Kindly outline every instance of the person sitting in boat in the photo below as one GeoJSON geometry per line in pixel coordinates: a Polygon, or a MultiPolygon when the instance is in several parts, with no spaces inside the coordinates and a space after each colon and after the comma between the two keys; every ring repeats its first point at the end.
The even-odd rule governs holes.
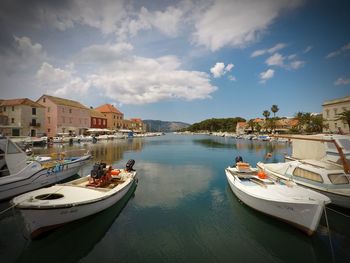
{"type": "Polygon", "coordinates": [[[235,159],[235,164],[232,166],[235,167],[237,166],[237,163],[242,162],[243,162],[243,158],[240,156],[236,156],[235,159]]]}

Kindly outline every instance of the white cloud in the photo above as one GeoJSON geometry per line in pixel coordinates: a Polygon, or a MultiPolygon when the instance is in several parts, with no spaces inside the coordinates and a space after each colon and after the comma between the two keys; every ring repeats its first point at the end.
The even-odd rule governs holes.
{"type": "Polygon", "coordinates": [[[44,62],[36,74],[36,78],[41,88],[45,88],[48,92],[48,93],[53,94],[59,96],[67,96],[71,97],[73,95],[82,95],[87,93],[89,86],[89,83],[84,81],[79,77],[75,75],[74,69],[74,65],[70,64],[64,69],[56,68],[49,64],[49,63],[44,62]]]}
{"type": "Polygon", "coordinates": [[[286,47],[286,44],[282,43],[279,43],[274,46],[268,49],[263,49],[254,51],[251,55],[251,57],[255,57],[263,55],[267,53],[271,54],[277,52],[277,51],[282,49],[286,47]]]}
{"type": "Polygon", "coordinates": [[[152,103],[160,101],[178,99],[190,101],[193,100],[211,98],[210,94],[218,88],[211,85],[209,76],[206,73],[197,71],[186,71],[180,69],[181,64],[175,56],[166,56],[153,59],[134,56],[130,56],[108,65],[101,65],[95,74],[87,75],[87,80],[93,86],[99,90],[102,96],[108,96],[108,98],[122,104],[139,104],[152,103]]]}
{"type": "Polygon", "coordinates": [[[313,47],[314,46],[309,46],[305,48],[303,52],[305,54],[311,51],[313,47]]]}
{"type": "Polygon", "coordinates": [[[350,50],[350,43],[348,43],[341,48],[328,54],[326,57],[327,59],[335,57],[344,53],[348,50],[350,50]]]}
{"type": "Polygon", "coordinates": [[[300,60],[294,60],[296,61],[292,61],[289,65],[290,68],[293,69],[298,69],[304,66],[305,64],[305,62],[300,60]]]}
{"type": "Polygon", "coordinates": [[[273,55],[266,59],[265,63],[270,66],[282,66],[284,65],[284,61],[285,57],[278,53],[277,53],[273,54],[273,55]]]}
{"type": "Polygon", "coordinates": [[[287,60],[292,60],[298,57],[297,56],[296,54],[292,54],[287,57],[289,59],[287,60]]]}
{"type": "Polygon", "coordinates": [[[345,79],[341,78],[339,78],[333,83],[336,85],[346,85],[350,84],[350,78],[345,79]]]}
{"type": "Polygon", "coordinates": [[[74,24],[86,25],[100,30],[105,34],[116,32],[121,21],[127,17],[127,11],[124,5],[124,0],[103,0],[99,1],[89,0],[82,1],[80,0],[76,0],[69,3],[69,5],[64,8],[58,8],[54,5],[50,6],[46,6],[46,9],[38,11],[44,21],[46,21],[61,30],[65,30],[74,27],[74,24]]]}
{"type": "Polygon", "coordinates": [[[119,43],[115,44],[111,44],[113,45],[108,44],[100,45],[94,45],[84,48],[77,57],[78,57],[79,60],[83,61],[90,62],[109,63],[126,56],[133,50],[133,46],[131,44],[127,43],[119,43]]]}
{"type": "Polygon", "coordinates": [[[258,50],[254,51],[251,55],[251,57],[255,57],[263,55],[266,53],[266,50],[258,50]]]}
{"type": "Polygon", "coordinates": [[[221,62],[217,62],[210,70],[210,71],[213,75],[214,78],[218,78],[222,76],[228,72],[231,71],[234,66],[233,64],[228,64],[225,68],[225,64],[221,62]]]}
{"type": "Polygon", "coordinates": [[[0,65],[3,70],[11,74],[20,71],[30,70],[33,67],[39,66],[43,60],[47,58],[46,52],[43,49],[41,44],[37,43],[32,43],[31,39],[25,36],[21,37],[14,36],[14,41],[13,48],[9,49],[2,53],[0,53],[0,65]]]}
{"type": "Polygon", "coordinates": [[[236,77],[232,75],[229,75],[228,78],[230,81],[236,81],[236,77]]]}
{"type": "Polygon", "coordinates": [[[212,1],[213,4],[205,10],[201,12],[201,15],[196,17],[195,24],[195,31],[193,35],[194,42],[199,45],[203,45],[214,51],[226,46],[241,47],[256,41],[259,37],[274,21],[280,14],[282,10],[293,9],[301,4],[301,0],[290,1],[286,0],[277,1],[271,0],[254,0],[250,1],[240,0],[235,1],[225,0],[212,1]]]}
{"type": "Polygon", "coordinates": [[[274,76],[274,72],[276,72],[272,69],[268,69],[267,71],[263,72],[260,73],[260,83],[265,83],[266,81],[274,76]]]}

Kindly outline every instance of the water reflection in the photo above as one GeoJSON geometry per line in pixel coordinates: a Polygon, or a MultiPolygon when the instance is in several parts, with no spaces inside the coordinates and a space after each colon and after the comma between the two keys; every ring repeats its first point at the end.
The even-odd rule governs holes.
{"type": "Polygon", "coordinates": [[[64,152],[68,156],[72,156],[81,154],[87,151],[93,156],[93,161],[103,161],[112,164],[124,158],[124,153],[131,151],[140,151],[144,148],[145,141],[141,139],[123,139],[119,140],[113,140],[99,141],[96,143],[83,143],[70,145],[66,144],[55,144],[51,147],[45,148],[34,148],[34,154],[50,154],[60,152],[64,152]]]}
{"type": "Polygon", "coordinates": [[[240,234],[240,245],[245,244],[254,248],[256,252],[265,258],[271,258],[267,261],[299,262],[301,258],[303,262],[332,262],[332,252],[327,242],[322,242],[322,238],[328,239],[323,230],[322,225],[315,234],[310,238],[297,229],[283,222],[262,214],[241,203],[232,192],[228,184],[226,190],[232,211],[232,220],[239,231],[235,231],[240,234]]]}
{"type": "Polygon", "coordinates": [[[116,219],[126,205],[129,200],[134,193],[137,186],[135,182],[125,196],[121,200],[111,207],[97,214],[68,224],[59,229],[58,229],[39,240],[29,241],[29,245],[26,247],[17,260],[17,262],[77,262],[89,253],[90,253],[94,246],[103,238],[110,227],[116,220],[116,219]]]}
{"type": "Polygon", "coordinates": [[[138,164],[139,178],[140,185],[138,191],[138,195],[134,203],[142,207],[152,207],[156,206],[167,207],[172,207],[176,206],[185,199],[202,192],[207,191],[210,181],[213,177],[213,171],[200,165],[192,165],[188,164],[182,165],[166,165],[155,163],[149,163],[146,162],[138,164]]]}
{"type": "Polygon", "coordinates": [[[269,162],[276,162],[283,161],[285,155],[291,155],[291,148],[289,143],[271,142],[253,140],[237,139],[232,138],[212,137],[207,137],[209,138],[193,139],[194,144],[203,146],[207,148],[217,149],[231,149],[237,154],[241,155],[245,161],[252,162],[250,163],[254,164],[258,161],[269,162]]]}

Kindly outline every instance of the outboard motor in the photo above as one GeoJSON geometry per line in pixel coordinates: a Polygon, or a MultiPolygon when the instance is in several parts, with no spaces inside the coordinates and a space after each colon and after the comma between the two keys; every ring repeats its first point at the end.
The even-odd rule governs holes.
{"type": "Polygon", "coordinates": [[[106,164],[102,163],[97,163],[93,165],[93,169],[91,171],[91,177],[94,179],[99,179],[103,176],[105,172],[104,172],[103,168],[106,167],[106,164]]]}
{"type": "Polygon", "coordinates": [[[135,160],[131,159],[126,163],[126,168],[124,169],[128,172],[132,171],[136,171],[133,169],[134,163],[135,165],[135,160]]]}

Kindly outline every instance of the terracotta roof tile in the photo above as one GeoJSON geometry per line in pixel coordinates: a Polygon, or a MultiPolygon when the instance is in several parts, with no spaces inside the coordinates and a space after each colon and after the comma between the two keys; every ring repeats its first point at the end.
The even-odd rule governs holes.
{"type": "Polygon", "coordinates": [[[90,109],[90,116],[93,117],[102,118],[106,118],[102,113],[94,109],[90,109]]]}
{"type": "Polygon", "coordinates": [[[20,98],[16,99],[12,99],[2,100],[0,102],[0,106],[10,106],[23,105],[32,106],[30,107],[44,108],[44,106],[27,98],[20,98]]]}
{"type": "Polygon", "coordinates": [[[106,104],[102,105],[94,109],[102,113],[109,113],[124,114],[122,113],[116,108],[112,105],[110,104],[106,104]]]}

